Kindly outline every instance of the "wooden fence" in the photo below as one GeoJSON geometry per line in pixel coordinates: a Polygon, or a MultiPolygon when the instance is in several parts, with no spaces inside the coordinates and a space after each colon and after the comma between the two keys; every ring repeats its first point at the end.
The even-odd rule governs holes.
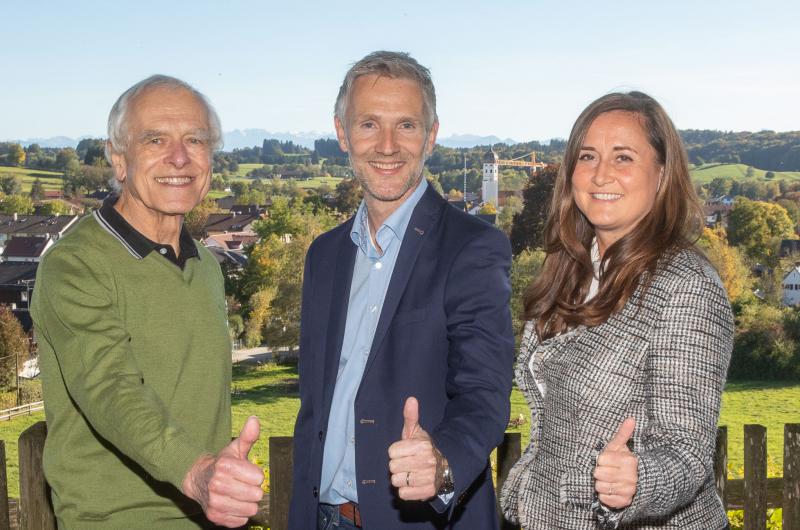
{"type": "MultiPolygon", "coordinates": [[[[744,509],[744,530],[765,530],[768,508],[783,507],[783,530],[800,530],[800,424],[786,424],[784,430],[784,465],[782,478],[767,478],[767,457],[766,428],[760,425],[744,425],[744,479],[731,480],[727,479],[727,427],[719,427],[717,435],[714,468],[717,488],[727,509],[744,509]]],[[[42,468],[42,452],[46,436],[46,424],[39,421],[22,433],[19,439],[20,498],[18,512],[18,527],[22,530],[56,530],[56,525],[42,468]]],[[[292,486],[292,437],[270,437],[269,442],[269,465],[270,494],[264,501],[259,514],[252,520],[253,524],[268,526],[273,530],[287,530],[289,505],[292,486]]],[[[503,443],[498,447],[496,487],[499,491],[511,467],[521,454],[521,439],[519,433],[506,433],[503,443]]],[[[0,440],[0,530],[8,530],[17,526],[10,516],[7,490],[5,444],[0,440]]],[[[503,521],[502,530],[519,530],[516,526],[503,521]]]]}
{"type": "Polygon", "coordinates": [[[0,421],[8,421],[19,416],[25,415],[29,415],[33,412],[43,410],[44,406],[43,401],[34,402],[7,409],[0,410],[0,421]]]}

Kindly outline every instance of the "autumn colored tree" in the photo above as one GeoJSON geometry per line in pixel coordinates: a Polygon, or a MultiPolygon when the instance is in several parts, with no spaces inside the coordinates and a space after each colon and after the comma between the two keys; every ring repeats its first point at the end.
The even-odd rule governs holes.
{"type": "Polygon", "coordinates": [[[11,214],[15,213],[27,215],[34,213],[34,205],[32,199],[26,195],[7,195],[0,203],[0,211],[7,214],[11,214]]]}
{"type": "Polygon", "coordinates": [[[296,347],[299,342],[300,309],[303,272],[306,252],[314,238],[337,225],[341,218],[322,206],[315,210],[309,205],[300,200],[290,200],[285,197],[274,197],[269,218],[256,224],[255,229],[262,239],[249,252],[247,265],[236,285],[236,296],[242,304],[246,315],[245,338],[247,345],[254,346],[263,343],[273,347],[296,347]]]}
{"type": "Polygon", "coordinates": [[[12,144],[10,147],[7,160],[9,166],[24,166],[26,158],[26,154],[25,151],[20,144],[12,144]]]}
{"type": "Polygon", "coordinates": [[[28,340],[19,321],[10,309],[6,306],[0,306],[0,390],[6,391],[16,386],[17,369],[21,369],[24,362],[28,360],[29,356],[28,340]]]}
{"type": "Polygon", "coordinates": [[[479,214],[486,215],[496,215],[497,213],[497,209],[495,205],[493,203],[489,202],[484,204],[479,211],[479,214]]]}
{"type": "Polygon", "coordinates": [[[519,338],[524,326],[523,307],[524,295],[530,285],[539,273],[544,262],[545,256],[544,250],[536,249],[526,249],[517,254],[513,259],[510,275],[512,292],[511,297],[511,305],[512,321],[514,325],[514,329],[519,338]]]}
{"type": "Polygon", "coordinates": [[[719,227],[714,229],[705,228],[697,245],[703,250],[706,256],[716,269],[731,302],[741,301],[752,297],[752,286],[754,280],[738,248],[730,246],[727,241],[727,236],[723,228],[719,227]]]}
{"type": "Polygon", "coordinates": [[[184,217],[184,224],[192,237],[198,240],[202,239],[204,235],[204,228],[211,213],[216,213],[221,211],[217,206],[216,202],[211,198],[207,196],[184,217]]]}
{"type": "Polygon", "coordinates": [[[747,256],[755,260],[774,267],[777,263],[780,240],[794,238],[794,225],[787,212],[783,207],[777,204],[758,201],[752,201],[744,197],[737,197],[728,218],[728,240],[731,245],[741,247],[747,256]]]}

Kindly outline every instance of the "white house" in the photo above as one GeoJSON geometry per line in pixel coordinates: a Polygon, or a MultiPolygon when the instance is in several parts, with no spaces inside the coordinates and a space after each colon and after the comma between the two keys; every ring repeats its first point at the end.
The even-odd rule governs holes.
{"type": "Polygon", "coordinates": [[[800,303],[800,264],[791,269],[782,281],[783,297],[783,303],[788,306],[793,306],[800,303]]]}

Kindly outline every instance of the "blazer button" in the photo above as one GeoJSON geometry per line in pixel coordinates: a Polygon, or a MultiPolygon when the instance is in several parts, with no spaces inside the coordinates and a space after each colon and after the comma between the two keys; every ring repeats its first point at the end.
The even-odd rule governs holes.
{"type": "Polygon", "coordinates": [[[319,440],[322,441],[324,435],[322,430],[320,430],[318,434],[319,440]]]}
{"type": "Polygon", "coordinates": [[[317,498],[318,494],[318,489],[315,485],[315,487],[313,487],[312,493],[314,498],[317,498]]]}

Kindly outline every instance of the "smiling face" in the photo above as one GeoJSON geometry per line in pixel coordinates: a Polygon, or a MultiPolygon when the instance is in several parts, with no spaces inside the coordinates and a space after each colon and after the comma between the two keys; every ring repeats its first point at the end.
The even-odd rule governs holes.
{"type": "Polygon", "coordinates": [[[417,83],[413,80],[374,75],[364,75],[354,80],[344,123],[337,118],[335,122],[338,140],[342,149],[348,153],[355,176],[363,187],[368,207],[378,206],[392,211],[411,195],[420,181],[425,158],[432,151],[438,129],[438,122],[434,123],[430,131],[426,131],[422,91],[417,83]]]}
{"type": "Polygon", "coordinates": [[[161,87],[147,89],[130,102],[126,131],[129,139],[124,153],[113,153],[112,160],[116,176],[122,186],[118,208],[124,217],[135,227],[147,235],[168,219],[179,224],[185,214],[197,205],[208,192],[211,174],[211,152],[208,116],[204,105],[189,90],[161,87]]]}
{"type": "Polygon", "coordinates": [[[572,176],[572,194],[576,205],[594,227],[601,254],[611,245],[632,230],[652,209],[659,187],[663,169],[656,152],[649,142],[640,115],[623,111],[611,111],[599,115],[592,123],[585,135],[572,176]]]}

